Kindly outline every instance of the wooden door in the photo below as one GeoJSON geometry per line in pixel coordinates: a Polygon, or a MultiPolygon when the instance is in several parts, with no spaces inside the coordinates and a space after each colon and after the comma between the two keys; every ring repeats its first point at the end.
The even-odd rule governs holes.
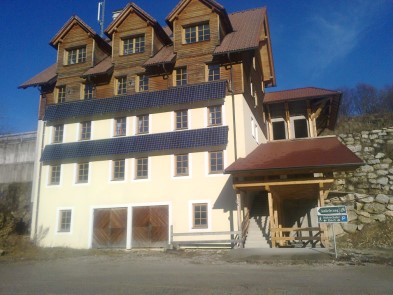
{"type": "Polygon", "coordinates": [[[168,244],[169,216],[168,211],[168,206],[145,206],[141,207],[133,207],[132,230],[132,248],[144,247],[142,248],[151,247],[166,247],[168,244]]]}
{"type": "Polygon", "coordinates": [[[127,208],[114,208],[112,209],[98,209],[94,210],[93,240],[93,248],[126,248],[127,221],[127,208]]]}

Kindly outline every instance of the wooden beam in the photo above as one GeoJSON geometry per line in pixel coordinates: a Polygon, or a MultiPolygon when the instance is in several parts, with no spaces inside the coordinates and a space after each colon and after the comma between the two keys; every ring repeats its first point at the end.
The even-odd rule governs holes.
{"type": "MultiPolygon", "coordinates": [[[[270,229],[276,228],[275,227],[274,221],[273,206],[273,200],[272,193],[270,192],[268,192],[268,197],[269,213],[270,229]]],[[[275,241],[274,243],[275,232],[270,231],[271,238],[272,248],[275,248],[275,241]]]]}
{"type": "Polygon", "coordinates": [[[334,179],[311,179],[309,180],[296,180],[284,181],[286,180],[281,181],[277,181],[255,182],[246,182],[232,184],[235,189],[258,187],[264,188],[262,187],[277,186],[299,185],[318,184],[330,184],[334,182],[334,179]]]}

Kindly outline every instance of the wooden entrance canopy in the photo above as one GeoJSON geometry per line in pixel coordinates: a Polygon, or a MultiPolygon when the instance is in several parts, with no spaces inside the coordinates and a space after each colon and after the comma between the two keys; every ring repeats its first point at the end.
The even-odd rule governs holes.
{"type": "Polygon", "coordinates": [[[337,171],[354,170],[363,164],[362,160],[353,153],[335,137],[320,137],[294,140],[276,141],[262,144],[246,157],[239,159],[228,167],[224,172],[233,176],[233,188],[238,192],[261,191],[266,191],[268,195],[271,240],[273,248],[278,244],[282,245],[288,240],[306,240],[320,241],[325,245],[327,244],[326,226],[301,228],[284,228],[282,223],[283,217],[283,201],[300,195],[307,198],[317,198],[319,206],[324,206],[324,202],[334,181],[333,172],[337,171]],[[307,237],[289,237],[287,232],[306,231],[312,233],[307,237]]]}

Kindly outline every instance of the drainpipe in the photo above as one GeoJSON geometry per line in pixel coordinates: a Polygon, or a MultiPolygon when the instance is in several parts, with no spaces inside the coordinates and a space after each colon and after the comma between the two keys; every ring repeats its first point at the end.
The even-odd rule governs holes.
{"type": "MultiPolygon", "coordinates": [[[[235,103],[234,86],[233,71],[233,67],[230,58],[230,53],[228,53],[227,55],[230,63],[230,76],[231,84],[232,106],[232,113],[233,125],[234,147],[234,152],[235,162],[237,159],[237,141],[236,122],[235,103]]],[[[238,231],[242,231],[241,212],[241,194],[238,192],[236,192],[236,197],[237,215],[237,219],[238,231]]],[[[244,247],[242,240],[243,238],[242,233],[240,235],[241,243],[240,247],[244,247]]]]}
{"type": "Polygon", "coordinates": [[[237,142],[236,123],[235,104],[234,86],[233,75],[233,67],[231,63],[230,57],[230,53],[227,54],[230,64],[230,74],[231,86],[232,104],[232,111],[233,127],[234,145],[234,152],[235,162],[237,159],[237,142]]]}

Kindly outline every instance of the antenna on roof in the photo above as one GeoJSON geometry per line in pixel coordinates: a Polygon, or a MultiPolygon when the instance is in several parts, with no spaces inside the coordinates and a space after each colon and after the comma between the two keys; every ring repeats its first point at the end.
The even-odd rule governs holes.
{"type": "Polygon", "coordinates": [[[98,11],[97,20],[100,26],[100,35],[103,39],[104,33],[104,27],[105,9],[105,0],[98,2],[98,11]]]}

